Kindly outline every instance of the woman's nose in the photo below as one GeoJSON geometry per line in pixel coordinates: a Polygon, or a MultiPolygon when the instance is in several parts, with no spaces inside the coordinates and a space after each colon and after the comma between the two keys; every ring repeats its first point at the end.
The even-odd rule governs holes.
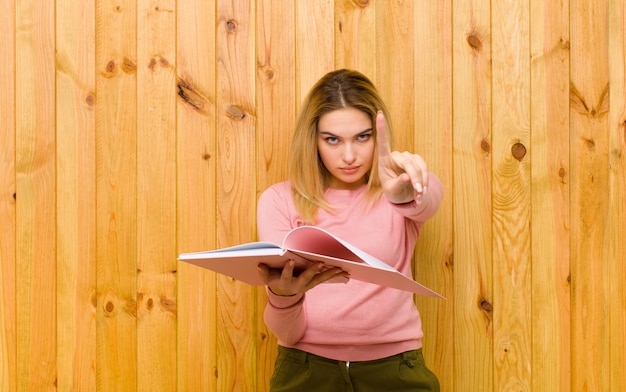
{"type": "Polygon", "coordinates": [[[348,163],[349,163],[353,162],[356,158],[356,154],[351,144],[346,144],[343,153],[343,160],[348,163]]]}

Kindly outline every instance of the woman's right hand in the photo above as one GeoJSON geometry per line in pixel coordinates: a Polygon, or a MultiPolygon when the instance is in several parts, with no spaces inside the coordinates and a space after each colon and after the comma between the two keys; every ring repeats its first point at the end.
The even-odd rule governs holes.
{"type": "Polygon", "coordinates": [[[266,264],[258,264],[259,275],[263,281],[274,294],[281,296],[292,296],[300,293],[304,293],[309,290],[318,285],[341,275],[348,278],[348,273],[337,267],[328,268],[322,263],[315,263],[296,276],[294,274],[295,264],[295,260],[289,260],[282,270],[274,269],[270,269],[266,264]]]}

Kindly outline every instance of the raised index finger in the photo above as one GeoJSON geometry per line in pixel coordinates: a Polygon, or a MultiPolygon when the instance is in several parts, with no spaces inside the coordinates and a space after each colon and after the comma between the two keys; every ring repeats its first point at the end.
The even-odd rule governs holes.
{"type": "Polygon", "coordinates": [[[391,154],[391,150],[388,137],[388,133],[386,127],[386,121],[383,112],[379,110],[376,117],[376,135],[378,147],[378,151],[379,159],[387,156],[391,154]]]}

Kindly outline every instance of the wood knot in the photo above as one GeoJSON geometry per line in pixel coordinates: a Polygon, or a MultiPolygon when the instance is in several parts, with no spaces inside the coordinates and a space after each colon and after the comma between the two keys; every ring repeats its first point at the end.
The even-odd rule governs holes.
{"type": "Polygon", "coordinates": [[[135,74],[137,66],[135,61],[132,60],[127,57],[124,57],[122,64],[122,70],[126,73],[130,75],[135,74]]]}
{"type": "Polygon", "coordinates": [[[89,93],[85,98],[85,102],[89,107],[93,107],[95,103],[95,97],[94,93],[89,93]]]}
{"type": "Polygon", "coordinates": [[[209,160],[211,157],[211,155],[207,153],[205,153],[202,155],[202,159],[205,160],[209,160]]]}
{"type": "Polygon", "coordinates": [[[170,67],[170,65],[169,61],[165,58],[160,56],[159,59],[159,63],[161,67],[166,68],[170,67]]]}
{"type": "Polygon", "coordinates": [[[107,62],[104,72],[102,72],[102,75],[106,78],[110,78],[115,74],[116,68],[116,64],[114,60],[111,60],[107,62]]]}
{"type": "Polygon", "coordinates": [[[151,58],[149,63],[148,66],[149,69],[154,72],[157,65],[157,64],[163,68],[167,68],[171,66],[168,60],[163,57],[159,56],[158,58],[156,57],[151,58]]]}
{"type": "Polygon", "coordinates": [[[16,200],[16,193],[13,193],[12,196],[13,200],[16,200]]]}
{"type": "Polygon", "coordinates": [[[226,22],[226,31],[229,33],[235,33],[237,30],[238,25],[236,21],[232,19],[231,19],[226,22]]]}
{"type": "Polygon", "coordinates": [[[235,105],[231,105],[227,110],[227,115],[232,118],[238,120],[242,120],[245,118],[245,114],[239,107],[235,105]]]}
{"type": "Polygon", "coordinates": [[[149,69],[154,72],[154,68],[156,67],[157,62],[155,58],[151,58],[149,63],[148,66],[149,69]]]}
{"type": "Polygon", "coordinates": [[[115,306],[112,301],[108,301],[104,306],[105,314],[109,315],[112,314],[115,308],[115,306]]]}
{"type": "Polygon", "coordinates": [[[512,147],[511,150],[513,157],[519,161],[520,161],[525,157],[526,153],[526,148],[523,144],[518,142],[519,143],[515,143],[512,147]]]}
{"type": "Polygon", "coordinates": [[[488,154],[490,153],[490,144],[487,140],[483,139],[481,142],[480,146],[483,151],[488,154]]]}
{"type": "Polygon", "coordinates": [[[189,83],[182,79],[179,79],[177,84],[179,97],[183,99],[183,101],[190,105],[194,109],[203,112],[208,112],[209,108],[209,103],[207,99],[194,87],[189,83]]]}
{"type": "Polygon", "coordinates": [[[467,35],[467,42],[470,47],[474,50],[479,52],[482,48],[482,42],[480,38],[474,33],[467,35]]]}
{"type": "Polygon", "coordinates": [[[175,300],[168,298],[164,297],[160,297],[160,305],[163,310],[170,313],[174,315],[176,315],[177,311],[177,304],[175,300]]]}
{"type": "Polygon", "coordinates": [[[154,300],[151,298],[149,298],[146,303],[146,307],[148,311],[151,311],[153,309],[154,305],[154,300]]]}
{"type": "Polygon", "coordinates": [[[491,303],[485,299],[484,298],[479,301],[479,306],[482,311],[490,313],[493,311],[493,307],[491,303]]]}
{"type": "Polygon", "coordinates": [[[565,168],[561,167],[560,169],[559,167],[558,175],[560,178],[560,183],[562,184],[566,184],[566,178],[567,172],[565,168]]]}
{"type": "Polygon", "coordinates": [[[583,139],[586,147],[590,150],[594,150],[595,148],[595,143],[593,139],[583,139]]]}

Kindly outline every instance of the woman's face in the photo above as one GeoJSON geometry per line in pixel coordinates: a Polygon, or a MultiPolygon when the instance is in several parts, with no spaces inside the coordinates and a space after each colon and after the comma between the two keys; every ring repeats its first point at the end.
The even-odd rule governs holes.
{"type": "Polygon", "coordinates": [[[355,189],[366,182],[366,177],[372,166],[375,143],[373,133],[372,122],[368,114],[355,108],[346,108],[328,112],[319,118],[317,133],[317,142],[319,154],[323,163],[332,176],[330,187],[338,189],[355,189]]]}

